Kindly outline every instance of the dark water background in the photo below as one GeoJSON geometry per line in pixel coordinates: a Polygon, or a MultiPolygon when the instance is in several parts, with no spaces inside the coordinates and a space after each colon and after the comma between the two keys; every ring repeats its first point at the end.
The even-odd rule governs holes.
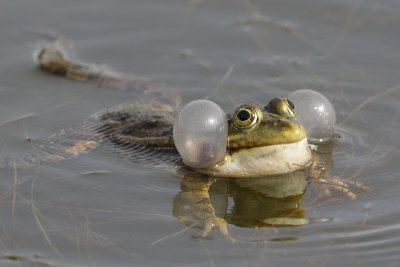
{"type": "Polygon", "coordinates": [[[237,104],[247,103],[262,104],[273,96],[285,96],[296,89],[309,88],[319,91],[329,98],[336,108],[338,121],[337,131],[342,137],[334,153],[334,166],[330,175],[361,182],[371,187],[369,192],[354,191],[358,198],[354,200],[341,193],[323,202],[313,201],[318,194],[318,186],[309,186],[303,201],[308,218],[329,218],[328,222],[292,228],[250,228],[228,225],[228,230],[237,240],[233,243],[215,229],[206,239],[193,238],[200,229],[189,229],[172,215],[173,199],[180,190],[180,176],[161,169],[133,165],[118,158],[109,150],[104,148],[70,159],[25,169],[0,169],[0,266],[275,266],[280,265],[335,266],[339,265],[372,266],[397,266],[400,259],[399,129],[400,101],[400,2],[393,0],[315,1],[207,0],[99,1],[1,0],[0,5],[0,129],[1,153],[14,155],[32,149],[27,139],[39,140],[78,122],[98,111],[141,96],[119,90],[93,89],[93,85],[78,83],[42,73],[35,65],[33,55],[40,45],[36,32],[50,28],[66,36],[65,45],[70,46],[71,56],[82,61],[101,64],[120,72],[160,79],[182,91],[184,102],[207,96],[231,112],[237,104]]]}

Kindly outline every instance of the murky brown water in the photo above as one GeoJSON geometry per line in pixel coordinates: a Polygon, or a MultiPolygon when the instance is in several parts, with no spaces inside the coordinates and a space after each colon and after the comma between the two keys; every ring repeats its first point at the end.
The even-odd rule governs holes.
{"type": "Polygon", "coordinates": [[[16,156],[33,149],[27,139],[38,140],[80,121],[98,111],[141,96],[134,93],[98,88],[45,74],[36,69],[32,54],[39,48],[37,36],[31,32],[48,27],[65,35],[73,57],[84,62],[105,63],[107,67],[124,73],[156,78],[181,90],[185,101],[207,96],[230,112],[241,103],[263,104],[272,96],[284,96],[298,88],[311,88],[325,94],[336,107],[340,142],[333,154],[334,166],[330,174],[366,184],[373,189],[367,192],[355,190],[356,200],[340,193],[320,198],[320,193],[324,186],[317,183],[308,186],[305,195],[281,203],[257,190],[254,185],[238,182],[216,181],[211,192],[217,212],[228,219],[228,231],[237,241],[233,243],[216,229],[205,239],[194,238],[202,230],[188,228],[173,216],[174,200],[179,194],[182,177],[158,168],[145,167],[124,161],[106,147],[78,157],[24,169],[0,169],[0,266],[7,266],[184,266],[269,266],[294,264],[311,266],[368,265],[397,266],[400,259],[400,203],[399,160],[400,70],[400,4],[396,1],[311,1],[258,1],[254,0],[216,1],[207,0],[155,1],[35,1],[2,0],[0,4],[0,127],[1,153],[16,156]],[[310,224],[300,227],[255,227],[255,222],[284,210],[296,210],[300,207],[304,208],[299,216],[310,220],[310,224]]]}

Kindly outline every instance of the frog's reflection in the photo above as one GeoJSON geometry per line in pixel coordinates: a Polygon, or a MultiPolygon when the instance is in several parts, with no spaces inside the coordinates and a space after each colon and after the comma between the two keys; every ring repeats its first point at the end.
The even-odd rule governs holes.
{"type": "Polygon", "coordinates": [[[302,200],[305,193],[307,182],[303,173],[296,172],[294,173],[271,177],[267,179],[258,179],[240,180],[228,182],[228,193],[232,198],[234,205],[227,215],[227,221],[232,224],[244,227],[260,227],[269,225],[284,226],[295,226],[307,224],[306,214],[304,209],[301,205],[302,200]]]}
{"type": "Polygon", "coordinates": [[[174,199],[173,215],[183,222],[186,226],[203,228],[205,236],[212,228],[216,227],[220,229],[222,233],[227,234],[226,225],[227,223],[242,227],[285,226],[300,226],[308,223],[305,211],[301,204],[306,188],[307,182],[303,173],[298,172],[288,174],[261,178],[235,179],[223,179],[213,180],[198,176],[192,175],[186,175],[181,182],[181,190],[174,199]]]}
{"type": "Polygon", "coordinates": [[[309,223],[305,210],[302,206],[302,201],[305,194],[307,185],[311,179],[323,179],[332,164],[331,149],[325,149],[315,152],[316,159],[312,167],[306,171],[300,171],[279,175],[258,178],[234,179],[213,179],[192,173],[185,174],[181,181],[181,191],[175,197],[173,203],[173,215],[186,225],[192,227],[196,227],[204,229],[203,235],[206,236],[212,228],[219,228],[222,233],[227,235],[227,223],[242,227],[289,226],[301,226],[309,223]]]}

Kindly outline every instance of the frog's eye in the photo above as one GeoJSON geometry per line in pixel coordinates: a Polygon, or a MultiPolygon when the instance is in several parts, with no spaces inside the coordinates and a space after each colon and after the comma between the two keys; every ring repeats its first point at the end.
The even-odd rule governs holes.
{"type": "Polygon", "coordinates": [[[272,100],[269,103],[265,108],[269,113],[280,115],[294,117],[294,104],[289,100],[285,98],[281,99],[282,98],[276,98],[272,100]]]}
{"type": "Polygon", "coordinates": [[[279,108],[280,108],[280,113],[284,115],[286,114],[290,116],[294,116],[294,104],[289,100],[285,98],[283,98],[281,103],[282,103],[279,108]]]}
{"type": "Polygon", "coordinates": [[[285,99],[287,102],[291,110],[294,111],[294,106],[293,102],[288,99],[285,98],[285,99]]]}
{"type": "Polygon", "coordinates": [[[241,106],[235,111],[233,123],[235,127],[240,128],[250,128],[254,126],[260,119],[262,115],[262,112],[257,108],[253,106],[249,105],[245,105],[241,106]]]}

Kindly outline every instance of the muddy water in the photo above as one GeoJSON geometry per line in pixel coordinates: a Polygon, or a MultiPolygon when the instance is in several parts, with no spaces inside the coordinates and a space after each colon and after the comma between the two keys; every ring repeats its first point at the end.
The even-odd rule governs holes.
{"type": "Polygon", "coordinates": [[[205,97],[217,102],[229,113],[238,104],[249,103],[262,105],[273,96],[285,96],[298,88],[310,88],[325,94],[336,107],[338,121],[337,132],[341,137],[333,153],[334,165],[325,183],[314,181],[306,187],[305,193],[278,201],[267,189],[239,181],[215,181],[210,192],[217,214],[228,221],[228,231],[237,242],[232,242],[216,229],[205,238],[197,238],[202,229],[190,228],[173,216],[182,176],[162,169],[139,165],[123,160],[107,147],[101,147],[91,153],[60,161],[23,168],[10,166],[0,170],[0,266],[132,266],[230,266],[234,265],[269,266],[294,264],[311,266],[364,265],[396,266],[399,259],[400,198],[398,133],[399,129],[400,5],[395,1],[258,1],[254,0],[230,1],[96,1],[20,1],[2,0],[0,4],[0,122],[1,154],[16,158],[32,149],[32,143],[80,122],[97,111],[140,97],[137,93],[95,87],[42,73],[35,65],[33,56],[40,46],[40,32],[52,30],[65,36],[63,43],[72,57],[81,61],[102,64],[116,71],[160,80],[181,91],[184,102],[205,97]],[[309,220],[309,224],[299,227],[274,227],[259,224],[286,212],[297,211],[297,218],[309,220]],[[328,185],[336,177],[370,186],[369,192],[353,188],[354,195],[343,193],[328,185]]]}

